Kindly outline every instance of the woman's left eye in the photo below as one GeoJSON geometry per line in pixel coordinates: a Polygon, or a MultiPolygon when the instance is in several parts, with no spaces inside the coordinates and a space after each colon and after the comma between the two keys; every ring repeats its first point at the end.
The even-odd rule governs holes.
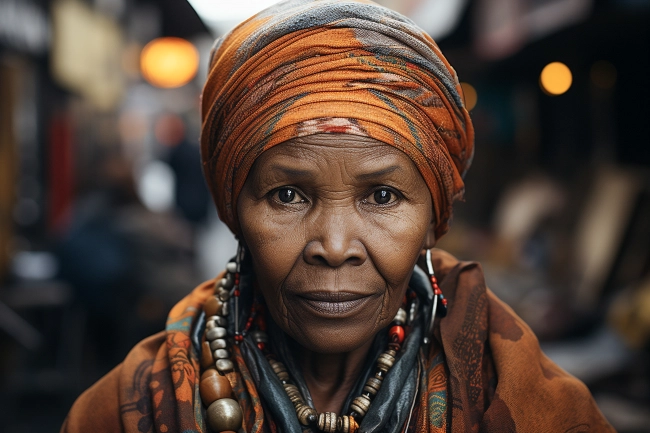
{"type": "Polygon", "coordinates": [[[305,199],[293,188],[288,187],[284,187],[276,190],[273,194],[274,199],[284,204],[289,204],[304,203],[305,199]]]}
{"type": "Polygon", "coordinates": [[[380,205],[384,205],[389,204],[393,202],[397,199],[397,194],[390,189],[386,188],[381,188],[375,191],[374,191],[372,195],[368,198],[369,203],[380,205]]]}

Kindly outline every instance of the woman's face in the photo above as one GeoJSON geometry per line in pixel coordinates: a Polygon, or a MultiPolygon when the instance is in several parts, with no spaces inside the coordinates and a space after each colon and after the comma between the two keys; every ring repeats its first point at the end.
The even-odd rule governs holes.
{"type": "Polygon", "coordinates": [[[431,196],[425,182],[409,157],[401,151],[370,138],[344,134],[320,134],[289,141],[264,152],[254,164],[239,198],[238,211],[243,240],[252,257],[255,273],[270,314],[283,330],[305,348],[320,353],[344,353],[360,348],[391,322],[402,302],[415,263],[421,250],[432,246],[435,241],[431,196]]]}

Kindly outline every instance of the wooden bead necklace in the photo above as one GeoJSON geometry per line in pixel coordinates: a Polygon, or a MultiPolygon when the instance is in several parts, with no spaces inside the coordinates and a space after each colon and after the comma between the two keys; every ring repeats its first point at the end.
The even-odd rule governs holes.
{"type": "MultiPolygon", "coordinates": [[[[359,427],[358,420],[363,419],[370,407],[373,399],[379,391],[386,375],[395,363],[397,355],[405,338],[404,326],[407,321],[407,314],[405,308],[400,308],[392,322],[388,332],[388,348],[377,358],[375,372],[366,382],[360,395],[353,399],[348,414],[340,416],[333,412],[318,413],[315,409],[306,404],[297,386],[291,383],[287,368],[267,350],[268,339],[264,320],[262,303],[255,300],[243,330],[240,332],[238,328],[239,286],[243,248],[239,248],[236,260],[228,263],[226,275],[216,284],[214,296],[210,297],[203,307],[206,318],[206,326],[202,341],[201,364],[204,371],[202,375],[199,388],[202,401],[206,408],[207,421],[211,429],[219,433],[234,433],[242,427],[243,415],[240,405],[233,397],[232,388],[226,374],[234,371],[234,365],[230,358],[230,347],[227,328],[227,317],[229,313],[229,299],[234,296],[235,332],[233,338],[236,344],[240,343],[248,333],[258,347],[264,354],[295,408],[297,417],[301,425],[314,428],[323,433],[357,433],[359,427]],[[252,330],[253,324],[257,324],[257,329],[252,330]]],[[[426,259],[434,296],[431,325],[435,316],[444,316],[446,312],[447,302],[438,286],[431,263],[429,250],[426,259]]],[[[413,320],[417,307],[416,293],[411,293],[408,323],[413,320]]]]}

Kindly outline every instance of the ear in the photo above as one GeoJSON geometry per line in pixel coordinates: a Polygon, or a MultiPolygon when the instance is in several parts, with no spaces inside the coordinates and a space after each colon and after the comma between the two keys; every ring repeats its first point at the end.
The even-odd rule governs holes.
{"type": "Polygon", "coordinates": [[[425,241],[423,246],[425,250],[433,248],[435,245],[437,240],[435,235],[435,231],[437,226],[435,222],[436,221],[432,221],[429,226],[426,234],[425,241]]]}

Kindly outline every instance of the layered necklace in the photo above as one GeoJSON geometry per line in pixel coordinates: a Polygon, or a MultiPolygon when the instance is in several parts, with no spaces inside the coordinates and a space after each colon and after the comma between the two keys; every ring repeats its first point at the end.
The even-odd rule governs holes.
{"type": "Polygon", "coordinates": [[[238,345],[248,334],[263,353],[295,408],[297,418],[302,426],[311,428],[324,433],[356,433],[359,429],[359,423],[367,413],[374,398],[381,388],[384,378],[395,362],[405,337],[404,325],[407,321],[406,305],[408,302],[409,320],[414,316],[417,302],[415,294],[406,299],[403,308],[399,309],[389,329],[387,349],[378,356],[374,372],[367,380],[360,395],[353,399],[347,414],[339,415],[333,412],[319,413],[306,403],[297,386],[291,381],[290,376],[284,364],[277,360],[267,347],[268,338],[263,317],[263,306],[259,301],[254,303],[243,330],[238,330],[240,265],[243,252],[239,250],[237,260],[228,263],[225,276],[215,285],[215,292],[204,305],[203,309],[206,317],[206,325],[201,345],[201,364],[204,371],[201,377],[199,389],[202,401],[206,408],[207,422],[212,430],[219,433],[237,432],[242,427],[243,415],[240,405],[233,397],[232,387],[226,375],[234,370],[234,365],[231,359],[231,343],[227,329],[227,317],[230,313],[230,302],[234,301],[233,312],[236,326],[232,340],[238,345]]]}

